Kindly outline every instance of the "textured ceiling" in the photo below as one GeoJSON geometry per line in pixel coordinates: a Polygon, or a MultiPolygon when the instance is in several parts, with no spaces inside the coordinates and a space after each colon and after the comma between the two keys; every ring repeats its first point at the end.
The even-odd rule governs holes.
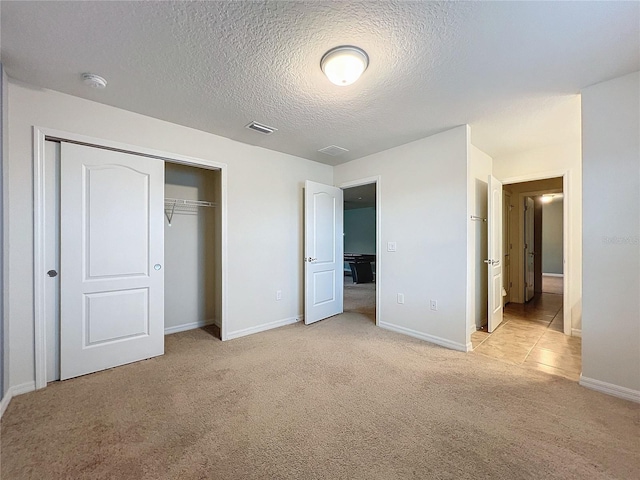
{"type": "Polygon", "coordinates": [[[140,2],[1,2],[1,58],[9,76],[27,83],[75,95],[263,147],[334,165],[377,152],[466,123],[472,125],[472,142],[494,157],[577,138],[580,128],[579,91],[583,87],[640,69],[640,4],[636,2],[359,2],[293,1],[140,2]],[[335,87],[321,74],[320,57],[332,46],[354,44],[367,51],[371,64],[360,80],[350,87],[335,87]],[[91,90],[79,81],[82,72],[95,72],[109,81],[106,91],[91,90]],[[243,128],[251,119],[278,128],[278,132],[266,137],[243,128]],[[316,151],[331,144],[349,149],[347,154],[331,158],[316,151]]]}

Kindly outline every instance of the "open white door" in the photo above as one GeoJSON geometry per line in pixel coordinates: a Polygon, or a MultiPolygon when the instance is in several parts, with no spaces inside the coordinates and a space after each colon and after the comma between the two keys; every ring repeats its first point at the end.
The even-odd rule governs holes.
{"type": "Polygon", "coordinates": [[[503,206],[502,191],[502,183],[494,177],[490,175],[488,179],[488,216],[487,220],[488,236],[488,259],[484,261],[488,266],[488,331],[493,332],[503,320],[503,302],[502,295],[503,285],[502,281],[503,257],[502,246],[503,248],[503,234],[502,223],[503,219],[502,210],[503,206]]]}
{"type": "Polygon", "coordinates": [[[534,200],[530,197],[526,197],[524,211],[524,235],[525,239],[524,252],[525,301],[531,300],[535,294],[534,289],[535,256],[534,247],[535,238],[534,235],[535,222],[534,218],[534,200]]]}
{"type": "Polygon", "coordinates": [[[304,253],[305,275],[305,299],[304,316],[305,324],[309,324],[343,312],[343,283],[344,279],[343,266],[343,191],[338,188],[306,180],[305,187],[305,249],[304,253]]]}
{"type": "Polygon", "coordinates": [[[63,142],[61,146],[61,357],[61,380],[164,354],[164,274],[162,269],[164,253],[163,209],[164,203],[164,162],[156,159],[63,142]]]}

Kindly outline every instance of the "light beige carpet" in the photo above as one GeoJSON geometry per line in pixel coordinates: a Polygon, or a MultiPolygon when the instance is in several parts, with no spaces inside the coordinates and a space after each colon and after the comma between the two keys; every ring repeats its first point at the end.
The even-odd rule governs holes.
{"type": "Polygon", "coordinates": [[[637,479],[640,472],[639,405],[585,389],[568,380],[475,355],[452,351],[375,327],[368,318],[358,314],[345,314],[308,326],[297,324],[223,343],[202,329],[167,336],[165,356],[52,385],[43,390],[14,398],[1,424],[2,479],[507,479],[637,479]]]}

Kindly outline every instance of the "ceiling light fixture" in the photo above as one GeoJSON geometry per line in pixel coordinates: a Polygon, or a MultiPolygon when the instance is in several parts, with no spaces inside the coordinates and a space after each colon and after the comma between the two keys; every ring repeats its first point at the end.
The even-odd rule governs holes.
{"type": "Polygon", "coordinates": [[[340,46],[332,49],[325,53],[321,60],[321,68],[323,72],[332,83],[339,86],[347,86],[352,84],[359,79],[368,66],[369,60],[368,56],[364,50],[354,46],[340,46]]]}
{"type": "Polygon", "coordinates": [[[98,89],[102,89],[106,88],[107,82],[104,78],[98,75],[90,73],[83,73],[82,76],[83,83],[88,86],[98,89]]]}

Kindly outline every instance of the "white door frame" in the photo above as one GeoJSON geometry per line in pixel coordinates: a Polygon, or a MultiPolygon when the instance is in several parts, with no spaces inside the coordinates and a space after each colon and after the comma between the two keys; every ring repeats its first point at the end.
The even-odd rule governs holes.
{"type": "Polygon", "coordinates": [[[382,278],[381,237],[381,175],[363,178],[343,183],[337,186],[342,189],[371,184],[376,184],[376,280],[375,284],[376,288],[376,294],[375,325],[379,326],[381,319],[381,314],[380,301],[382,289],[382,278]]]}
{"type": "Polygon", "coordinates": [[[45,388],[47,384],[46,345],[46,319],[45,276],[46,268],[44,251],[45,239],[45,140],[60,140],[84,144],[96,147],[121,151],[154,158],[174,163],[212,169],[219,169],[221,173],[221,261],[222,276],[221,295],[222,300],[221,317],[221,340],[227,339],[227,230],[227,164],[219,162],[176,154],[118,142],[43,127],[33,126],[34,208],[33,226],[34,230],[34,324],[35,368],[35,389],[45,388]]]}
{"type": "Polygon", "coordinates": [[[571,296],[569,289],[571,271],[570,264],[572,257],[571,245],[570,241],[571,235],[571,224],[569,214],[570,200],[571,196],[569,179],[570,175],[570,170],[558,170],[524,175],[502,179],[503,185],[555,178],[562,177],[563,181],[563,193],[564,197],[563,206],[563,293],[564,297],[563,306],[563,331],[565,335],[572,335],[571,311],[570,307],[574,300],[571,296]]]}

